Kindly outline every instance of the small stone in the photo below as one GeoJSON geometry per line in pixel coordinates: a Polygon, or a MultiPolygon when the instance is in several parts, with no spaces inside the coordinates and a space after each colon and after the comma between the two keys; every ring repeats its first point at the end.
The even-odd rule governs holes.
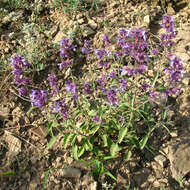
{"type": "Polygon", "coordinates": [[[190,82],[190,78],[184,78],[182,81],[182,83],[188,86],[190,82]]]}
{"type": "Polygon", "coordinates": [[[190,172],[190,140],[188,136],[187,139],[183,139],[176,143],[172,143],[169,147],[169,151],[168,158],[170,162],[170,168],[172,175],[173,178],[177,180],[178,178],[182,178],[187,174],[190,172]]]}
{"type": "Polygon", "coordinates": [[[170,133],[171,137],[173,137],[173,138],[178,136],[177,131],[173,131],[171,132],[170,133]]]}
{"type": "Polygon", "coordinates": [[[109,7],[114,8],[118,8],[120,4],[118,1],[115,1],[109,5],[111,6],[109,7]]]}
{"type": "Polygon", "coordinates": [[[85,37],[87,37],[91,35],[95,34],[95,31],[90,28],[91,27],[84,26],[83,29],[82,35],[85,37]]]}
{"type": "Polygon", "coordinates": [[[98,25],[97,24],[94,20],[89,20],[88,23],[90,27],[94,30],[96,29],[98,25]]]}
{"type": "Polygon", "coordinates": [[[83,18],[77,20],[79,24],[83,24],[85,22],[83,18]]]}
{"type": "Polygon", "coordinates": [[[147,14],[144,18],[144,21],[148,26],[150,22],[150,16],[148,15],[147,14]]]}
{"type": "Polygon", "coordinates": [[[81,174],[81,171],[78,169],[69,167],[67,168],[63,168],[61,173],[64,177],[75,178],[80,178],[81,174]]]}
{"type": "Polygon", "coordinates": [[[153,183],[153,187],[160,187],[160,183],[157,181],[156,181],[153,183]]]}
{"type": "Polygon", "coordinates": [[[166,156],[164,156],[160,154],[161,155],[157,155],[154,159],[159,165],[160,163],[160,166],[162,166],[163,169],[165,167],[167,163],[167,159],[164,157],[166,156]]]}

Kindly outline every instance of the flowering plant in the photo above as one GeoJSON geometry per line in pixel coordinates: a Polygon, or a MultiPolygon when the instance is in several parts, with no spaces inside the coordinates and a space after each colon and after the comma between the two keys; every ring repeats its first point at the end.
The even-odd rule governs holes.
{"type": "MultiPolygon", "coordinates": [[[[60,42],[60,56],[63,60],[58,65],[59,69],[63,70],[69,67],[72,69],[74,60],[73,56],[75,51],[79,50],[83,55],[88,57],[88,61],[96,59],[97,63],[94,70],[90,66],[87,78],[80,79],[75,76],[70,76],[70,79],[65,81],[64,97],[60,95],[62,93],[58,87],[56,75],[52,74],[48,75],[48,79],[51,87],[51,92],[43,90],[32,90],[30,94],[30,98],[33,105],[41,108],[45,106],[49,109],[49,113],[54,113],[48,126],[49,128],[63,126],[65,130],[62,133],[64,137],[64,147],[72,145],[73,155],[76,160],[80,158],[86,158],[84,153],[91,153],[90,159],[92,164],[97,164],[99,179],[102,174],[103,160],[113,159],[121,155],[128,160],[132,155],[134,150],[146,148],[152,151],[152,147],[147,142],[153,131],[160,126],[167,127],[168,122],[166,116],[167,108],[163,102],[167,102],[167,97],[175,95],[182,90],[177,86],[184,74],[184,63],[173,54],[169,54],[168,61],[163,70],[159,69],[155,69],[151,77],[148,75],[149,67],[155,56],[159,56],[159,50],[163,48],[169,48],[173,44],[172,39],[176,34],[174,27],[174,19],[168,15],[164,15],[161,24],[166,30],[166,34],[161,36],[160,48],[155,48],[150,52],[149,38],[146,31],[140,28],[135,30],[123,28],[119,29],[116,47],[116,51],[111,51],[109,48],[111,44],[108,34],[104,36],[104,44],[105,48],[97,49],[93,49],[89,40],[84,40],[84,45],[81,49],[74,45],[71,38],[63,38],[60,42]],[[58,94],[60,99],[55,101],[49,106],[47,101],[49,96],[53,96],[58,94]],[[165,84],[160,86],[158,80],[165,75],[165,84]],[[152,108],[157,108],[156,112],[152,108]],[[164,99],[165,101],[158,101],[164,99]]],[[[12,59],[11,63],[14,75],[18,78],[23,75],[22,71],[22,67],[27,67],[28,63],[24,60],[22,56],[17,56],[12,59]]],[[[103,172],[115,179],[113,175],[104,168],[103,172]]],[[[20,94],[27,94],[23,88],[18,90],[20,94]]],[[[28,83],[29,80],[22,78],[21,84],[28,83]]],[[[56,137],[51,133],[53,141],[56,137]]],[[[14,80],[17,84],[19,80],[14,80]]]]}

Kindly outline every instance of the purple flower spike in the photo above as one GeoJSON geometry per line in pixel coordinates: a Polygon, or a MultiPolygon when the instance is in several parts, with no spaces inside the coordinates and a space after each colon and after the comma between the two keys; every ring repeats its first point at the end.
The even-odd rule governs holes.
{"type": "Polygon", "coordinates": [[[81,51],[83,54],[87,54],[91,51],[90,46],[91,40],[84,40],[84,45],[81,49],[81,51]]]}
{"type": "Polygon", "coordinates": [[[159,53],[157,48],[154,48],[152,51],[153,54],[157,56],[159,53]]]}
{"type": "Polygon", "coordinates": [[[22,96],[26,96],[27,94],[27,89],[25,87],[22,87],[18,88],[19,95],[22,96]]]}
{"type": "Polygon", "coordinates": [[[97,123],[101,122],[101,121],[99,117],[100,116],[94,116],[93,119],[93,121],[97,123]]]}
{"type": "Polygon", "coordinates": [[[40,90],[32,90],[32,93],[30,95],[31,100],[34,105],[39,107],[43,107],[46,103],[47,99],[47,95],[46,91],[40,90]]]}
{"type": "Polygon", "coordinates": [[[105,34],[103,40],[104,40],[104,44],[106,48],[107,47],[110,46],[110,42],[109,38],[107,34],[105,34]]]}
{"type": "Polygon", "coordinates": [[[116,95],[117,97],[116,91],[118,90],[114,89],[109,89],[107,92],[107,97],[109,102],[113,107],[114,105],[118,106],[117,100],[116,95]]]}
{"type": "Polygon", "coordinates": [[[134,69],[129,68],[128,66],[124,66],[122,70],[121,69],[121,73],[122,77],[124,75],[132,76],[134,73],[134,69]]]}
{"type": "Polygon", "coordinates": [[[58,64],[60,70],[67,67],[72,65],[73,61],[73,59],[68,59],[64,61],[62,61],[62,62],[58,64]]]}
{"type": "Polygon", "coordinates": [[[88,82],[85,82],[84,85],[84,93],[87,94],[92,94],[92,91],[90,86],[88,82]]]}
{"type": "Polygon", "coordinates": [[[66,81],[66,91],[68,92],[72,92],[70,93],[76,94],[76,92],[77,88],[76,83],[73,82],[72,84],[71,81],[66,81]]]}
{"type": "Polygon", "coordinates": [[[167,15],[165,15],[161,18],[163,19],[161,23],[160,24],[161,26],[165,28],[166,32],[169,32],[167,33],[172,32],[174,31],[174,27],[175,23],[174,17],[167,15]]]}
{"type": "Polygon", "coordinates": [[[105,57],[105,56],[109,56],[109,52],[102,48],[103,49],[96,49],[94,55],[95,53],[95,56],[99,59],[103,60],[105,57]]]}
{"type": "Polygon", "coordinates": [[[56,75],[54,74],[49,74],[48,77],[49,82],[51,87],[56,87],[56,75]]]}
{"type": "Polygon", "coordinates": [[[128,88],[127,79],[121,79],[120,82],[122,83],[120,87],[120,91],[123,92],[126,90],[128,90],[128,88]]]}
{"type": "Polygon", "coordinates": [[[56,111],[62,115],[64,120],[68,120],[68,107],[66,105],[64,100],[57,102],[54,103],[56,111]]]}
{"type": "Polygon", "coordinates": [[[112,79],[116,78],[116,72],[112,71],[114,72],[112,72],[109,74],[109,78],[112,79]]]}

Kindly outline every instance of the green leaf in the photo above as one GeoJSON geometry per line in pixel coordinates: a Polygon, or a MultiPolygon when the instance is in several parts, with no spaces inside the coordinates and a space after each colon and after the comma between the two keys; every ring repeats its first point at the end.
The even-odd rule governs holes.
{"type": "Polygon", "coordinates": [[[85,148],[83,147],[81,147],[78,152],[78,158],[82,156],[84,154],[85,148]]]}
{"type": "Polygon", "coordinates": [[[110,152],[111,156],[115,156],[116,152],[117,152],[121,149],[120,148],[117,143],[112,143],[111,147],[110,148],[110,152]]]}
{"type": "Polygon", "coordinates": [[[104,173],[112,178],[113,180],[117,181],[117,179],[110,173],[112,172],[110,172],[106,169],[104,173]]]}
{"type": "Polygon", "coordinates": [[[85,139],[84,143],[85,141],[85,145],[84,146],[87,151],[92,151],[93,150],[93,146],[88,139],[85,139]]]}
{"type": "Polygon", "coordinates": [[[119,130],[118,143],[121,143],[123,139],[128,131],[128,127],[125,127],[121,128],[120,132],[119,130]]]}
{"type": "Polygon", "coordinates": [[[51,148],[52,146],[55,142],[56,141],[56,137],[54,135],[49,142],[48,144],[48,148],[51,148]]]}
{"type": "Polygon", "coordinates": [[[64,139],[64,143],[63,141],[64,147],[65,148],[66,148],[71,139],[71,137],[75,134],[69,133],[67,134],[65,134],[64,139]]]}
{"type": "Polygon", "coordinates": [[[9,171],[11,172],[5,172],[0,174],[0,176],[5,177],[7,177],[17,174],[13,171],[9,171]]]}
{"type": "Polygon", "coordinates": [[[154,76],[154,77],[152,85],[154,87],[157,80],[159,76],[159,72],[157,71],[154,76]]]}
{"type": "Polygon", "coordinates": [[[75,144],[72,148],[73,155],[76,160],[78,160],[78,146],[76,145],[75,144]]]}
{"type": "Polygon", "coordinates": [[[108,138],[107,134],[104,134],[101,136],[104,144],[104,147],[107,147],[108,145],[108,138]]]}
{"type": "Polygon", "coordinates": [[[100,128],[99,124],[98,126],[94,126],[90,131],[88,134],[90,135],[91,134],[95,134],[98,130],[100,128]]]}
{"type": "Polygon", "coordinates": [[[46,186],[47,182],[51,169],[49,170],[45,173],[45,174],[43,182],[42,189],[43,190],[45,189],[45,184],[46,186]]]}
{"type": "Polygon", "coordinates": [[[140,146],[141,150],[144,148],[147,142],[150,135],[154,129],[155,128],[151,128],[149,131],[143,138],[140,142],[140,146]]]}
{"type": "Polygon", "coordinates": [[[88,112],[88,115],[91,116],[96,116],[97,114],[96,110],[92,110],[88,112]]]}
{"type": "Polygon", "coordinates": [[[129,160],[131,158],[132,154],[133,153],[129,150],[128,149],[125,153],[124,159],[125,158],[127,160],[129,160]]]}
{"type": "Polygon", "coordinates": [[[28,111],[26,114],[28,116],[30,116],[31,112],[38,107],[32,106],[28,111]]]}

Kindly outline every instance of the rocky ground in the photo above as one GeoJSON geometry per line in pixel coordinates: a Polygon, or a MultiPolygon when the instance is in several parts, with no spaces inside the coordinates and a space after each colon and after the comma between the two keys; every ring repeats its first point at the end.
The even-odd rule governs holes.
{"type": "MultiPolygon", "coordinates": [[[[166,7],[160,4],[148,5],[145,3],[126,0],[115,1],[113,0],[105,1],[101,0],[98,5],[98,9],[95,8],[75,14],[69,15],[62,12],[59,7],[51,7],[51,1],[40,5],[34,4],[34,8],[38,8],[37,12],[33,13],[24,9],[17,9],[9,10],[0,6],[0,58],[1,69],[0,98],[1,98],[0,109],[0,174],[7,172],[14,171],[13,175],[7,176],[0,176],[0,190],[30,190],[45,189],[49,190],[53,189],[58,190],[62,189],[66,190],[79,189],[84,190],[115,189],[119,190],[127,189],[131,190],[135,189],[168,190],[190,189],[190,139],[189,135],[190,129],[190,86],[190,6],[184,1],[176,6],[168,3],[166,7]],[[42,118],[35,116],[42,113],[31,114],[27,113],[30,106],[27,101],[18,96],[12,84],[12,77],[8,59],[17,52],[21,51],[29,55],[27,58],[29,62],[37,62],[36,67],[41,75],[46,64],[52,64],[49,69],[53,68],[53,64],[59,61],[57,57],[59,50],[56,43],[60,41],[65,34],[71,34],[79,41],[84,38],[89,38],[93,40],[94,47],[101,48],[103,43],[102,38],[103,34],[108,33],[113,39],[120,27],[133,28],[142,27],[156,35],[162,34],[162,30],[159,26],[160,18],[166,13],[175,17],[178,34],[175,40],[176,44],[172,51],[186,62],[186,73],[182,83],[183,92],[178,96],[171,99],[169,104],[170,108],[168,112],[172,116],[174,125],[170,129],[169,133],[161,129],[154,132],[150,140],[155,150],[154,154],[146,150],[138,152],[135,157],[130,160],[125,162],[121,159],[105,162],[106,168],[110,170],[117,178],[117,183],[104,175],[102,182],[97,182],[91,174],[91,168],[86,167],[84,163],[75,162],[69,149],[63,149],[61,143],[62,137],[58,134],[56,143],[50,148],[46,147],[50,138],[42,118]]],[[[38,75],[34,77],[39,84],[42,78],[38,79],[38,75]]],[[[85,70],[85,65],[80,69],[85,70]]]]}

